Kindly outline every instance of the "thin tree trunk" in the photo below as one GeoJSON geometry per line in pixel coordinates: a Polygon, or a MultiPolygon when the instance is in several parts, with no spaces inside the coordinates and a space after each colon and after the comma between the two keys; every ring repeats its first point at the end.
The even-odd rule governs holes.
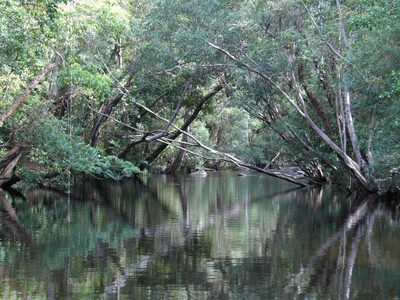
{"type": "Polygon", "coordinates": [[[118,37],[118,42],[119,46],[118,44],[117,60],[117,66],[121,69],[123,68],[123,64],[122,49],[122,41],[121,37],[118,37]]]}
{"type": "Polygon", "coordinates": [[[121,37],[118,37],[117,39],[117,43],[119,44],[115,44],[109,60],[109,63],[113,63],[120,69],[122,69],[123,65],[122,48],[122,41],[121,37]]]}
{"type": "Polygon", "coordinates": [[[264,167],[265,170],[269,169],[272,165],[273,164],[274,164],[276,159],[280,156],[281,152],[282,151],[278,151],[278,152],[275,156],[271,158],[270,162],[264,167]]]}
{"type": "Polygon", "coordinates": [[[191,86],[195,72],[193,72],[191,76],[187,82],[186,83],[183,91],[182,94],[179,99],[175,109],[169,123],[167,125],[165,129],[166,132],[168,129],[175,120],[177,116],[179,111],[182,106],[183,101],[187,94],[191,86]]]}
{"type": "MultiPolygon", "coordinates": [[[[351,98],[349,89],[348,85],[346,81],[346,75],[348,71],[348,64],[349,63],[345,62],[343,72],[344,72],[343,81],[343,88],[344,104],[346,121],[350,140],[351,142],[353,151],[356,158],[357,163],[365,176],[365,171],[366,163],[361,154],[360,148],[353,120],[351,108],[351,98]]],[[[339,18],[339,34],[340,38],[344,45],[344,47],[348,52],[350,47],[345,30],[345,26],[341,9],[340,0],[336,0],[336,2],[339,18]]]]}
{"type": "Polygon", "coordinates": [[[348,152],[347,151],[347,139],[346,124],[344,115],[343,102],[341,92],[340,83],[339,85],[340,79],[340,74],[338,71],[337,73],[336,93],[335,98],[335,106],[337,123],[339,136],[340,137],[341,149],[342,147],[344,153],[348,152]]]}
{"type": "Polygon", "coordinates": [[[360,170],[363,171],[366,165],[366,163],[361,154],[357,136],[354,125],[351,109],[350,93],[348,89],[348,87],[346,83],[344,83],[344,103],[347,126],[349,137],[352,144],[352,148],[357,161],[357,163],[360,167],[360,170]]]}
{"type": "MultiPolygon", "coordinates": [[[[309,101],[311,105],[311,107],[314,111],[317,117],[321,119],[323,126],[329,136],[332,136],[332,127],[329,119],[323,108],[318,100],[314,95],[305,78],[305,68],[302,60],[300,56],[300,51],[298,47],[295,47],[293,54],[297,61],[298,61],[297,66],[297,70],[299,81],[304,90],[309,101]]],[[[303,26],[303,21],[301,17],[300,11],[298,8],[296,15],[296,31],[301,35],[303,26]]]]}

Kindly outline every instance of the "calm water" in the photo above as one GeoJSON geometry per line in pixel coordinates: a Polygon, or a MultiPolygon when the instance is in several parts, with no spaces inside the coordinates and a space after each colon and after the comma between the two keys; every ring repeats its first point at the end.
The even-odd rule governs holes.
{"type": "Polygon", "coordinates": [[[228,172],[212,174],[206,178],[158,176],[120,183],[106,182],[78,182],[74,188],[71,197],[46,191],[35,191],[23,199],[0,192],[0,298],[5,299],[348,299],[400,299],[400,212],[395,208],[368,198],[362,201],[346,198],[346,194],[329,187],[321,190],[294,189],[293,185],[262,175],[249,174],[246,178],[228,172]]]}

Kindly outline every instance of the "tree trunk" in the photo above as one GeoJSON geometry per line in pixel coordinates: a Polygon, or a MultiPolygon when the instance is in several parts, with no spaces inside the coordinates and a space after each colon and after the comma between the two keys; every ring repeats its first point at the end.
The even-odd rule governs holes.
{"type": "Polygon", "coordinates": [[[109,60],[109,62],[113,63],[120,69],[122,69],[123,65],[122,48],[122,41],[121,37],[118,37],[117,39],[117,43],[119,44],[115,44],[109,60]]]}
{"type": "Polygon", "coordinates": [[[305,119],[311,128],[338,156],[341,160],[345,168],[351,172],[358,183],[366,190],[372,192],[378,191],[376,185],[369,183],[362,173],[359,165],[351,158],[325,133],[319,127],[311,118],[308,114],[306,106],[301,92],[298,86],[293,73],[292,76],[294,86],[297,97],[303,107],[300,107],[292,97],[279,85],[275,82],[267,75],[261,71],[254,68],[240,60],[226,50],[219,47],[211,43],[207,43],[212,47],[220,51],[226,55],[240,66],[257,75],[264,79],[266,83],[270,84],[279,91],[279,92],[289,103],[298,114],[305,119]]]}
{"type": "MultiPolygon", "coordinates": [[[[201,111],[206,102],[214,96],[223,89],[224,86],[222,84],[218,84],[212,91],[208,93],[196,107],[192,114],[191,115],[180,128],[180,132],[179,130],[177,130],[168,136],[168,139],[172,139],[173,140],[180,136],[182,131],[185,131],[186,131],[189,126],[196,118],[201,111]]],[[[163,151],[167,148],[168,144],[162,144],[154,150],[146,159],[148,165],[155,161],[163,151]]],[[[142,166],[143,168],[147,166],[142,166]]]]}
{"type": "Polygon", "coordinates": [[[22,150],[20,145],[17,145],[13,146],[6,156],[5,156],[1,159],[0,160],[0,169],[4,168],[15,158],[20,154],[22,150]]]}
{"type": "Polygon", "coordinates": [[[351,110],[350,93],[349,91],[346,83],[344,83],[344,100],[345,114],[348,132],[349,137],[351,142],[353,151],[357,161],[357,164],[361,167],[359,168],[363,171],[366,166],[366,163],[361,154],[361,153],[357,137],[355,130],[352,114],[351,110]]]}
{"type": "Polygon", "coordinates": [[[0,186],[4,188],[8,186],[8,187],[12,185],[20,180],[19,178],[13,175],[11,178],[7,178],[7,177],[15,168],[22,155],[22,151],[23,147],[20,145],[15,145],[15,146],[11,148],[7,155],[1,159],[0,160],[0,186]]]}
{"type": "MultiPolygon", "coordinates": [[[[182,142],[184,142],[183,144],[182,147],[184,149],[179,149],[178,153],[174,160],[171,164],[166,170],[166,171],[164,172],[173,174],[177,173],[182,163],[186,152],[183,150],[187,148],[187,144],[186,146],[185,142],[189,142],[188,141],[188,135],[184,134],[182,137],[182,142]]],[[[189,128],[185,131],[189,132],[189,128]]]]}
{"type": "Polygon", "coordinates": [[[52,76],[52,80],[50,84],[49,89],[47,96],[47,99],[51,101],[52,101],[58,96],[59,88],[57,84],[57,81],[59,73],[59,68],[58,66],[62,65],[64,59],[63,56],[64,55],[63,51],[59,50],[60,51],[56,51],[55,63],[54,70],[52,76]]]}
{"type": "Polygon", "coordinates": [[[307,97],[310,102],[311,106],[316,114],[322,121],[323,126],[326,131],[328,135],[332,136],[332,132],[333,132],[332,128],[331,123],[328,117],[320,103],[314,95],[307,83],[305,79],[304,68],[303,64],[300,62],[298,66],[298,72],[299,80],[305,92],[307,97]]]}
{"type": "Polygon", "coordinates": [[[2,125],[12,114],[27,98],[33,90],[37,89],[36,88],[40,83],[55,66],[54,64],[49,64],[42,73],[35,77],[35,79],[30,83],[26,89],[22,94],[9,108],[7,112],[2,115],[0,115],[0,125],[2,125]]]}
{"type": "MultiPolygon", "coordinates": [[[[97,144],[100,133],[101,126],[107,119],[111,114],[113,109],[122,99],[125,94],[125,92],[121,91],[111,102],[107,102],[103,103],[101,107],[97,117],[96,118],[91,132],[90,145],[90,146],[95,147],[97,144]]],[[[129,86],[129,84],[124,87],[126,90],[129,86]]]]}

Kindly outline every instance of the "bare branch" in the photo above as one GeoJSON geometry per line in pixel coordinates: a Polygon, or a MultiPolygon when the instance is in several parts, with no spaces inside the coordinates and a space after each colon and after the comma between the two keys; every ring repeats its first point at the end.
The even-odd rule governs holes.
{"type": "Polygon", "coordinates": [[[165,130],[168,130],[169,127],[176,118],[180,109],[182,105],[183,99],[186,97],[187,93],[189,90],[193,80],[193,78],[196,72],[196,71],[197,70],[193,71],[190,77],[187,81],[181,96],[178,101],[177,105],[172,117],[171,117],[170,121],[166,127],[165,130]]]}
{"type": "MultiPolygon", "coordinates": [[[[320,35],[322,35],[322,32],[315,20],[308,8],[303,1],[304,0],[301,0],[301,2],[304,8],[306,9],[307,13],[311,20],[314,26],[320,35]]],[[[342,55],[329,43],[330,42],[325,41],[324,42],[328,47],[338,58],[343,59],[342,55]]]]}
{"type": "Polygon", "coordinates": [[[208,43],[209,45],[219,51],[223,53],[234,61],[241,67],[243,67],[253,73],[258,75],[278,90],[290,103],[298,112],[301,116],[305,117],[304,113],[296,103],[294,99],[293,99],[285,92],[281,86],[280,86],[268,76],[264,73],[258,70],[243,62],[226,50],[209,42],[208,43]]]}
{"type": "Polygon", "coordinates": [[[139,129],[121,121],[109,115],[103,113],[95,109],[90,105],[88,105],[88,108],[92,111],[101,116],[107,117],[109,119],[134,131],[137,131],[145,133],[149,133],[149,132],[142,130],[139,129]]]}

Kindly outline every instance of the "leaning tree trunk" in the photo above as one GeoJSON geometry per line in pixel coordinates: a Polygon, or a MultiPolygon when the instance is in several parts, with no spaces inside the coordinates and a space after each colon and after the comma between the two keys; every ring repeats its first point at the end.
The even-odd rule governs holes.
{"type": "Polygon", "coordinates": [[[238,64],[238,66],[243,68],[259,76],[268,84],[274,87],[302,118],[304,118],[312,130],[335,152],[342,162],[343,166],[351,172],[358,183],[366,190],[372,192],[377,192],[377,187],[369,182],[365,177],[361,170],[360,165],[355,161],[334,142],[332,138],[327,135],[314,121],[308,114],[305,102],[303,98],[303,94],[298,85],[293,72],[291,74],[295,92],[296,92],[297,99],[300,103],[300,107],[297,103],[296,100],[285,91],[281,86],[271,79],[268,75],[244,62],[239,59],[226,50],[209,42],[208,44],[212,47],[220,51],[238,64]]]}
{"type": "MultiPolygon", "coordinates": [[[[188,142],[188,135],[184,134],[182,138],[182,143],[183,141],[182,148],[183,149],[179,149],[178,153],[174,160],[171,164],[166,170],[165,172],[168,173],[172,174],[176,174],[181,166],[186,153],[185,148],[186,150],[187,146],[185,143],[188,142]]],[[[189,128],[185,131],[189,132],[189,128]]]]}
{"type": "Polygon", "coordinates": [[[100,130],[102,125],[107,119],[111,114],[113,109],[122,99],[125,94],[124,92],[120,92],[111,102],[107,102],[103,103],[99,111],[92,128],[90,140],[90,145],[94,148],[97,144],[100,133],[100,130]]]}
{"type": "MultiPolygon", "coordinates": [[[[205,96],[204,97],[201,102],[197,105],[195,109],[191,115],[180,128],[181,129],[174,132],[170,135],[169,134],[168,139],[173,140],[177,138],[181,135],[182,131],[186,131],[189,126],[196,118],[201,111],[206,102],[218,93],[224,88],[223,84],[219,84],[210,92],[205,96]]],[[[159,146],[146,158],[147,164],[150,164],[156,160],[159,156],[168,146],[167,144],[162,144],[159,146]]]]}
{"type": "Polygon", "coordinates": [[[44,70],[41,74],[37,75],[35,78],[28,86],[25,90],[19,97],[9,108],[4,114],[0,115],[0,125],[2,125],[13,113],[27,98],[31,93],[34,89],[35,90],[40,83],[55,66],[54,64],[49,64],[44,70]]]}
{"type": "Polygon", "coordinates": [[[18,181],[19,179],[14,176],[13,175],[10,179],[8,175],[15,170],[16,166],[22,155],[22,153],[23,147],[19,145],[15,145],[15,146],[11,148],[7,155],[1,159],[0,160],[0,187],[3,187],[10,186],[18,181]]]}

